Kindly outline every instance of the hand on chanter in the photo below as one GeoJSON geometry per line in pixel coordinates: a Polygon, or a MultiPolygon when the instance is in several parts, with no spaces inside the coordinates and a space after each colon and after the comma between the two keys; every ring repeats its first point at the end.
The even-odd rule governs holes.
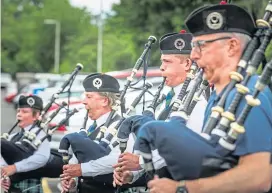
{"type": "Polygon", "coordinates": [[[6,177],[10,176],[16,173],[16,166],[14,165],[8,165],[1,168],[1,176],[6,177]]]}
{"type": "Polygon", "coordinates": [[[64,165],[63,168],[63,178],[66,177],[78,177],[82,176],[81,165],[79,164],[67,164],[69,165],[64,165]]]}
{"type": "Polygon", "coordinates": [[[1,177],[1,187],[5,190],[3,191],[8,192],[9,189],[11,184],[10,179],[7,177],[1,177]]]}
{"type": "Polygon", "coordinates": [[[70,189],[75,187],[76,185],[76,180],[73,178],[67,179],[69,180],[65,179],[62,178],[61,181],[62,192],[68,192],[70,189]]]}
{"type": "Polygon", "coordinates": [[[115,168],[119,168],[123,171],[130,170],[130,171],[137,170],[141,169],[139,162],[139,156],[128,152],[124,152],[126,153],[123,153],[119,156],[118,163],[113,166],[115,168]]]}
{"type": "Polygon", "coordinates": [[[132,181],[133,175],[131,171],[122,171],[117,168],[114,170],[113,177],[113,186],[116,187],[116,185],[121,186],[124,184],[126,184],[132,181]]]}

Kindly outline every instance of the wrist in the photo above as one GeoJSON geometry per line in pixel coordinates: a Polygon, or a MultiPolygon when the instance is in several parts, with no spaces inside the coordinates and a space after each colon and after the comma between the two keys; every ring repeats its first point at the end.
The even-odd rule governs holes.
{"type": "Polygon", "coordinates": [[[13,164],[15,171],[16,172],[20,172],[20,168],[21,168],[20,162],[16,162],[18,163],[13,164]]]}
{"type": "Polygon", "coordinates": [[[13,164],[12,167],[15,173],[17,172],[17,168],[15,164],[13,164]]]}
{"type": "Polygon", "coordinates": [[[193,192],[204,193],[209,193],[210,191],[207,186],[206,183],[204,183],[202,179],[199,179],[195,180],[186,180],[186,188],[187,188],[189,193],[195,193],[193,192]]]}
{"type": "Polygon", "coordinates": [[[186,181],[182,180],[183,181],[177,182],[176,187],[176,193],[189,193],[189,191],[187,187],[186,181]]]}

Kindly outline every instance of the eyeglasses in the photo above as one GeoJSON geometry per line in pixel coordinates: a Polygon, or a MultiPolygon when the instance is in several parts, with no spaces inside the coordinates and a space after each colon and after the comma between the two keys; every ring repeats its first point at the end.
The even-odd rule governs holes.
{"type": "Polygon", "coordinates": [[[202,49],[201,51],[201,46],[202,48],[205,44],[210,43],[212,43],[216,41],[228,39],[230,39],[233,37],[219,37],[221,38],[217,38],[212,40],[201,40],[193,42],[191,42],[191,46],[193,50],[194,47],[195,49],[198,53],[201,53],[202,49]]]}

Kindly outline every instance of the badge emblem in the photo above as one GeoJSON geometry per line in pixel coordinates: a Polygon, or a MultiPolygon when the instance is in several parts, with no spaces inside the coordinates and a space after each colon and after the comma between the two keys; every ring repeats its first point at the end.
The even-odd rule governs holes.
{"type": "Polygon", "coordinates": [[[215,12],[213,12],[209,14],[206,19],[206,23],[207,25],[210,29],[217,30],[221,28],[223,24],[223,17],[221,13],[215,12]]]}
{"type": "Polygon", "coordinates": [[[32,107],[35,103],[35,102],[34,98],[31,97],[27,99],[27,104],[32,107]]]}
{"type": "Polygon", "coordinates": [[[183,39],[179,38],[180,39],[176,39],[174,43],[175,48],[179,50],[182,50],[185,46],[185,41],[183,39]]]}
{"type": "Polygon", "coordinates": [[[99,78],[95,78],[93,81],[93,86],[98,89],[102,86],[102,80],[99,78]]]}

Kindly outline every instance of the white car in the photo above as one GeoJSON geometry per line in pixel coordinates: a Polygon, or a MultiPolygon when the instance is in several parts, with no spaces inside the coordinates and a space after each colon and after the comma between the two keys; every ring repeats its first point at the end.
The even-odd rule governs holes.
{"type": "Polygon", "coordinates": [[[8,73],[1,73],[1,88],[7,88],[10,83],[12,82],[12,78],[10,74],[8,73]]]}

